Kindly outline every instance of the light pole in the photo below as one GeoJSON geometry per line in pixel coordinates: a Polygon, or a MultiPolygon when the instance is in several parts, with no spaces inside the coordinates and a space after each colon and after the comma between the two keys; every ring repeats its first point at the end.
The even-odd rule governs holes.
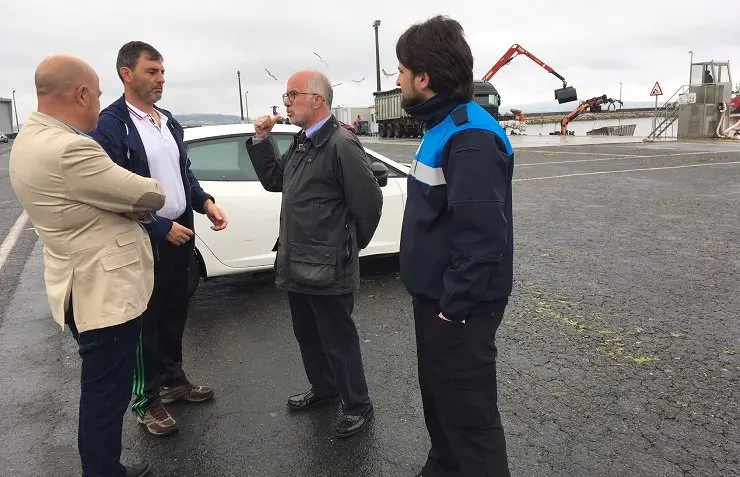
{"type": "Polygon", "coordinates": [[[15,97],[15,90],[12,91],[13,103],[15,112],[16,126],[16,132],[20,132],[17,109],[17,103],[15,97]]]}
{"type": "Polygon", "coordinates": [[[239,99],[241,115],[241,121],[244,122],[244,109],[242,101],[241,81],[240,76],[240,72],[241,71],[237,70],[238,83],[239,91],[239,99]]]}
{"type": "Polygon", "coordinates": [[[248,103],[248,91],[245,91],[244,96],[245,108],[246,112],[246,116],[247,122],[249,122],[248,103]]]}
{"type": "Polygon", "coordinates": [[[689,84],[690,86],[692,82],[693,64],[693,51],[691,50],[689,51],[690,57],[690,69],[689,84]]]}
{"type": "Polygon", "coordinates": [[[379,48],[378,33],[378,29],[380,25],[380,20],[374,20],[373,25],[375,32],[375,36],[376,58],[376,69],[377,91],[381,91],[380,73],[379,58],[379,48]]]}
{"type": "Polygon", "coordinates": [[[619,103],[620,101],[620,111],[622,108],[622,82],[618,83],[620,84],[619,103]]]}

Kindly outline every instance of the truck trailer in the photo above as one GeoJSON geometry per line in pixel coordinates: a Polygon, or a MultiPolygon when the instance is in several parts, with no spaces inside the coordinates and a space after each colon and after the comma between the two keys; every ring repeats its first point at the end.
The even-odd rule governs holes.
{"type": "MultiPolygon", "coordinates": [[[[376,120],[379,138],[388,138],[419,137],[424,135],[425,126],[407,114],[401,105],[402,96],[400,87],[386,91],[374,92],[376,120]]],[[[479,104],[495,118],[499,120],[499,106],[501,102],[501,98],[495,87],[490,82],[477,80],[474,83],[474,100],[479,104]]]]}

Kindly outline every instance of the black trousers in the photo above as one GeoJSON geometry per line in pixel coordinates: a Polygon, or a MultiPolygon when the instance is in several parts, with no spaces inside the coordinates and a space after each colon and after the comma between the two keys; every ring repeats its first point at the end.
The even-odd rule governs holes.
{"type": "Polygon", "coordinates": [[[78,433],[78,447],[81,459],[82,477],[126,477],[126,468],[120,463],[123,419],[130,400],[137,344],[139,340],[141,329],[141,319],[137,318],[120,325],[78,333],[74,320],[73,310],[70,304],[65,320],[79,346],[79,354],[82,359],[78,433]]]}
{"type": "Polygon", "coordinates": [[[414,299],[413,303],[417,348],[419,381],[426,424],[431,441],[431,449],[422,472],[425,477],[461,476],[468,477],[509,477],[505,437],[497,404],[496,357],[495,333],[503,318],[503,312],[468,318],[465,324],[447,322],[439,318],[440,310],[437,303],[414,299]]]}
{"type": "Polygon", "coordinates": [[[314,393],[319,397],[340,396],[344,410],[349,413],[360,413],[367,409],[370,401],[362,360],[358,333],[351,316],[354,305],[354,295],[350,294],[334,296],[307,295],[292,293],[288,293],[294,332],[300,348],[305,371],[314,393]]]}
{"type": "Polygon", "coordinates": [[[182,340],[186,322],[189,301],[188,292],[188,266],[193,249],[192,240],[178,247],[166,241],[158,246],[159,259],[155,262],[154,287],[147,309],[142,316],[142,333],[133,391],[136,399],[132,407],[133,412],[140,417],[145,414],[149,404],[159,398],[159,391],[162,386],[174,386],[186,383],[186,376],[182,368],[182,340]]]}

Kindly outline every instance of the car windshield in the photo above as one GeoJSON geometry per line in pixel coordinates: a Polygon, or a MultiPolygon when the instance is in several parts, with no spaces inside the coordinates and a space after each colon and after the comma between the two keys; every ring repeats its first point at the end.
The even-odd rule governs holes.
{"type": "MultiPolygon", "coordinates": [[[[244,135],[195,141],[188,144],[188,155],[191,162],[191,169],[196,178],[200,181],[259,181],[246,148],[245,141],[252,135],[244,135]]],[[[281,155],[289,148],[293,140],[293,134],[278,133],[271,135],[281,155]]]]}

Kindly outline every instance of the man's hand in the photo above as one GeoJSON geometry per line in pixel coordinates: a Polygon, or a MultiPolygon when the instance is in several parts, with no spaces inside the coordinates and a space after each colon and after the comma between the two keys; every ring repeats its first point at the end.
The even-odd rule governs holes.
{"type": "MultiPolygon", "coordinates": [[[[441,320],[448,322],[452,322],[454,321],[450,320],[443,315],[443,313],[439,313],[439,315],[438,315],[441,320]]],[[[465,320],[463,320],[459,323],[465,324],[465,320]]]]}
{"type": "Polygon", "coordinates": [[[166,239],[171,243],[177,246],[181,245],[189,241],[193,235],[193,231],[185,227],[178,223],[173,221],[171,229],[167,234],[166,239]]]}
{"type": "Polygon", "coordinates": [[[282,117],[278,114],[273,116],[265,115],[259,117],[254,121],[255,135],[256,139],[262,139],[268,136],[270,132],[274,126],[282,117]]]}
{"type": "Polygon", "coordinates": [[[129,219],[134,221],[138,221],[141,217],[143,217],[145,213],[135,212],[128,212],[123,214],[125,217],[129,219]]]}
{"type": "Polygon", "coordinates": [[[228,222],[226,215],[211,199],[207,199],[204,205],[205,212],[208,218],[212,223],[211,229],[215,231],[223,230],[227,226],[228,222]]]}

